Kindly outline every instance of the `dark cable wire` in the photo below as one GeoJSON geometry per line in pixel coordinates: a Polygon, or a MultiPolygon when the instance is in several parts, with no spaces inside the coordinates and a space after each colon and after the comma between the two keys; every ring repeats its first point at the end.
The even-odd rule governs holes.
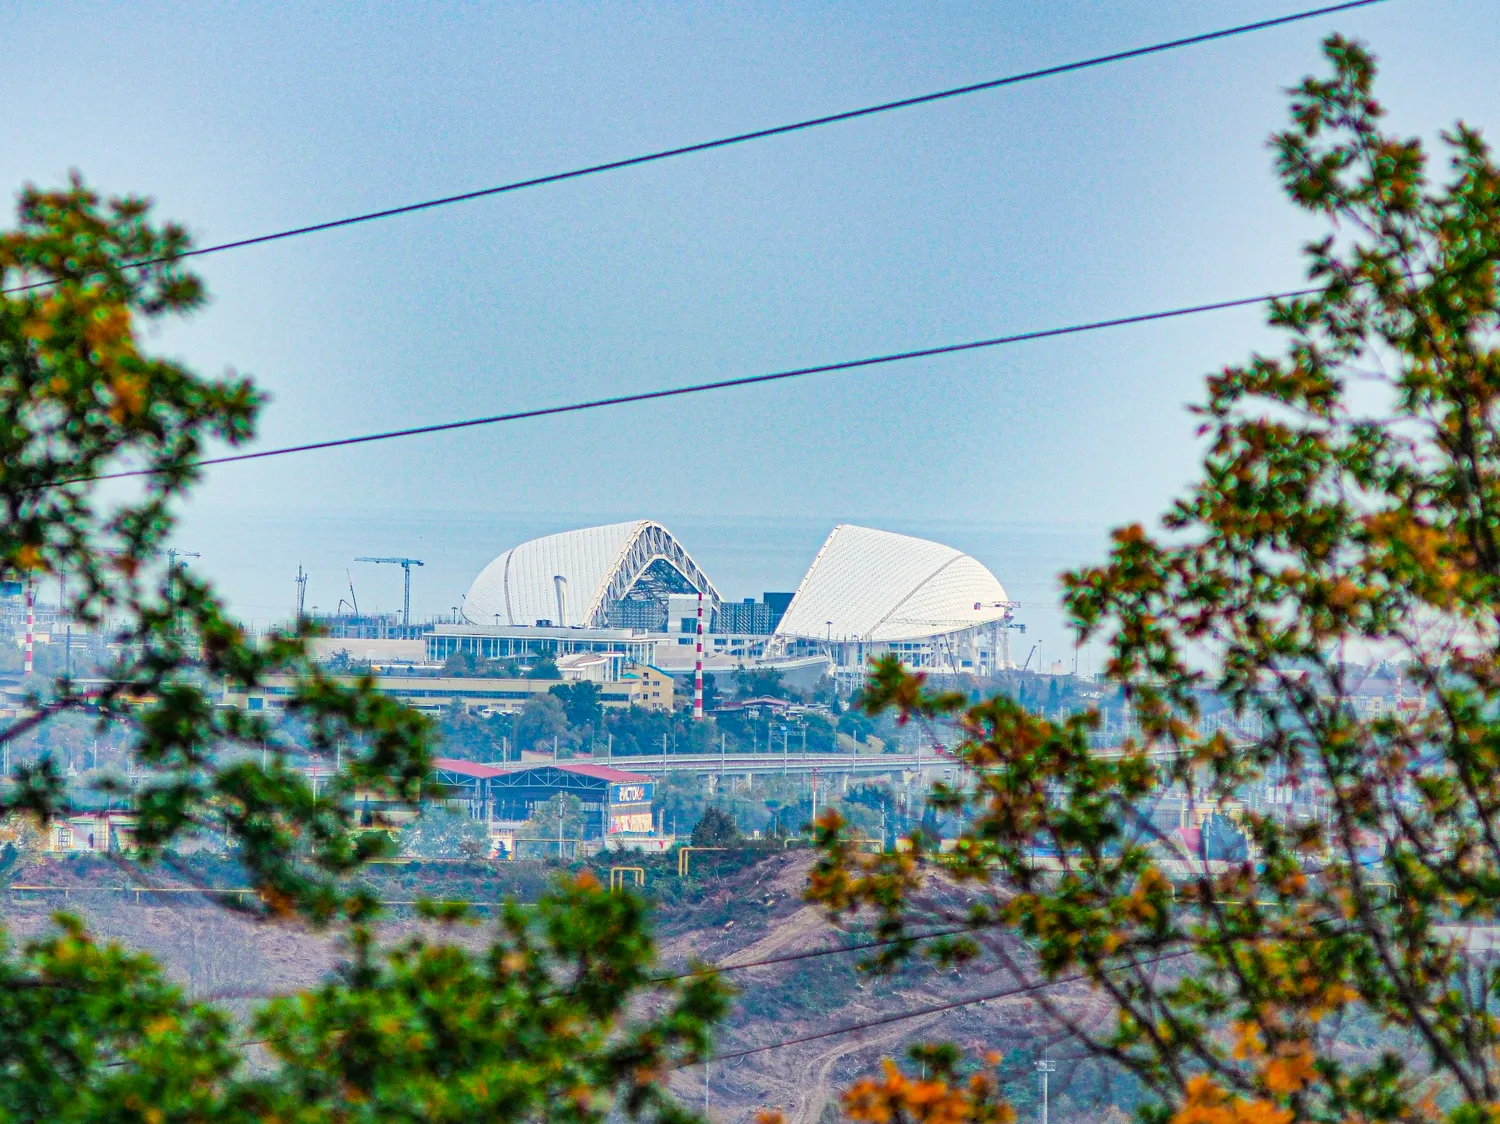
{"type": "MultiPolygon", "coordinates": [[[[646,164],[906,108],[1192,46],[1380,3],[1384,0],[1351,0],[1341,3],[1279,17],[976,83],[786,124],[486,188],[190,250],[180,254],[131,263],[127,268],[137,268],[257,245],[474,200],[646,164]]],[[[1,290],[5,294],[22,292],[48,285],[53,281],[40,281],[1,290]]]]}
{"type": "MultiPolygon", "coordinates": [[[[1089,973],[1081,972],[1046,980],[1040,980],[986,994],[929,1006],[847,1025],[829,1030],[782,1040],[744,1049],[717,1054],[690,1062],[679,1063],[675,1068],[687,1068],[707,1062],[721,1062],[904,1021],[995,1000],[1005,999],[1091,978],[1089,973]]],[[[1129,964],[1123,964],[1102,970],[1108,972],[1149,966],[1191,955],[1197,950],[1189,949],[1129,964]]],[[[235,1043],[233,1048],[246,1048],[264,1044],[273,1039],[259,1038],[235,1043]]]]}
{"type": "MultiPolygon", "coordinates": [[[[814,366],[602,398],[572,403],[276,448],[201,459],[183,467],[194,468],[254,460],[604,408],[868,367],[896,362],[976,350],[1241,307],[1276,300],[1283,300],[1323,292],[1322,287],[1255,296],[1116,318],[814,366]]],[[[136,469],[63,480],[41,486],[46,488],[124,478],[165,474],[168,469],[136,469]]]]}
{"type": "Polygon", "coordinates": [[[969,924],[962,926],[852,944],[808,950],[734,964],[709,965],[699,968],[669,975],[653,977],[653,982],[668,982],[713,974],[720,974],[832,955],[836,955],[951,936],[959,936],[976,932],[980,929],[1003,923],[995,920],[987,924],[969,924]]]}
{"type": "MultiPolygon", "coordinates": [[[[651,982],[662,983],[800,961],[819,957],[837,955],[952,936],[960,936],[1003,923],[996,921],[988,923],[973,924],[851,944],[800,951],[741,963],[709,965],[676,973],[652,977],[651,982]]],[[[197,1001],[209,1003],[236,1000],[267,1000],[293,997],[297,992],[271,992],[260,990],[229,990],[213,992],[199,997],[197,1001]]]]}
{"type": "MultiPolygon", "coordinates": [[[[773,1050],[859,1031],[994,1000],[1009,998],[1069,983],[1091,979],[1090,973],[1081,972],[1048,980],[1036,981],[986,994],[929,1006],[847,1025],[837,1028],[753,1047],[719,1054],[692,1064],[727,1061],[773,1050]]],[[[1197,950],[1187,950],[1102,970],[1108,972],[1149,966],[1193,954],[1197,950]]]]}

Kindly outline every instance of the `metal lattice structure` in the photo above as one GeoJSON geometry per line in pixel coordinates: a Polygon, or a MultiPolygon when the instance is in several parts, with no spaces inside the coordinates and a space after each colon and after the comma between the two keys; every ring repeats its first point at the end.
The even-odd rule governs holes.
{"type": "Polygon", "coordinates": [[[464,616],[475,625],[536,626],[545,623],[562,627],[610,627],[612,609],[622,603],[662,601],[669,593],[701,592],[711,607],[718,607],[720,595],[695,561],[666,528],[648,519],[565,532],[536,539],[510,549],[490,563],[474,582],[465,598],[464,616]]]}
{"type": "Polygon", "coordinates": [[[642,581],[661,584],[663,592],[701,592],[715,609],[721,600],[709,579],[665,527],[654,522],[642,521],[637,532],[627,541],[613,567],[607,584],[599,590],[589,609],[589,624],[594,627],[607,626],[607,609],[611,603],[625,600],[642,581]],[[671,580],[673,573],[681,579],[681,585],[671,580]]]}

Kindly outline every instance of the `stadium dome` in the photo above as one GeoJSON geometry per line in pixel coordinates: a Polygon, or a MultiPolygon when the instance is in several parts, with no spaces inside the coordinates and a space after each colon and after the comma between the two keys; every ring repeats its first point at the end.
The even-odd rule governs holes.
{"type": "Polygon", "coordinates": [[[1006,592],[986,566],[952,547],[913,537],[851,525],[839,525],[830,533],[801,582],[775,633],[782,638],[876,643],[906,641],[963,632],[1007,618],[1006,592]]]}
{"type": "Polygon", "coordinates": [[[664,621],[667,594],[701,592],[717,606],[719,595],[702,571],[666,528],[646,519],[563,532],[535,539],[512,548],[493,560],[476,578],[466,596],[462,615],[473,625],[535,626],[542,623],[563,627],[657,627],[658,616],[664,621]]]}

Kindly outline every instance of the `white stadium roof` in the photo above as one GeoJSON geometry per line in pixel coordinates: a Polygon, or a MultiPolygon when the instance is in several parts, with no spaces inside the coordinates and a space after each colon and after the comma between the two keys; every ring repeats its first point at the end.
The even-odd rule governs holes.
{"type": "Polygon", "coordinates": [[[831,532],[807,572],[775,632],[780,637],[891,642],[958,632],[1004,618],[1008,610],[994,603],[1008,601],[1004,588],[984,565],[952,547],[904,535],[851,525],[839,525],[831,532]]]}
{"type": "Polygon", "coordinates": [[[493,560],[476,578],[466,596],[462,615],[475,625],[533,626],[544,620],[561,627],[602,627],[609,603],[622,600],[641,579],[654,580],[665,574],[672,584],[701,591],[717,604],[718,592],[666,528],[647,519],[562,532],[536,539],[512,548],[493,560]],[[560,605],[559,583],[565,588],[560,605]]]}

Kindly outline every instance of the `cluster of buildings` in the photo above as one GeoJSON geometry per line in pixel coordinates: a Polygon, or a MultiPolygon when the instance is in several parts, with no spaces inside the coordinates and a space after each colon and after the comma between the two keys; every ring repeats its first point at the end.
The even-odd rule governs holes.
{"type": "MultiPolygon", "coordinates": [[[[743,668],[775,668],[791,686],[809,687],[827,675],[845,690],[859,684],[871,658],[894,652],[906,665],[939,673],[985,676],[1011,666],[1009,639],[1016,605],[986,566],[952,547],[914,537],[850,525],[835,526],[793,592],[766,592],[760,600],[728,601],[674,535],[657,521],[639,520],[552,534],[510,548],[487,565],[470,585],[457,620],[412,627],[394,619],[333,617],[319,622],[328,632],[319,649],[384,669],[435,670],[456,655],[527,666],[544,657],[554,660],[562,677],[608,683],[606,705],[673,703],[652,678],[652,672],[676,678],[680,688],[701,662],[704,672],[724,674],[743,668]]],[[[468,680],[445,687],[446,698],[476,699],[481,691],[495,707],[519,706],[533,686],[468,680]]],[[[423,696],[392,682],[392,690],[420,706],[423,696]]]]}
{"type": "MultiPolygon", "coordinates": [[[[415,708],[435,713],[457,707],[476,713],[515,712],[563,682],[596,683],[602,707],[673,710],[690,690],[697,670],[725,677],[740,669],[774,669],[789,686],[806,689],[829,677],[843,690],[859,685],[872,658],[892,652],[909,666],[939,673],[984,676],[1011,666],[1008,641],[1015,607],[994,575],[977,560],[947,545],[880,530],[841,524],[829,534],[795,590],[739,601],[728,601],[676,537],[659,522],[638,520],[547,535],[504,551],[475,576],[457,619],[416,625],[403,617],[334,616],[317,621],[327,634],[313,642],[315,655],[331,664],[369,665],[379,689],[415,708]],[[555,678],[526,674],[544,661],[555,667],[555,678]]],[[[514,854],[514,831],[537,803],[564,792],[580,797],[587,822],[577,845],[651,845],[664,839],[652,816],[652,778],[597,764],[552,761],[485,764],[442,760],[434,779],[469,816],[488,823],[495,853],[514,854]]],[[[106,812],[53,823],[48,844],[56,852],[129,849],[133,820],[124,812],[106,812]]],[[[250,711],[278,711],[296,687],[292,678],[271,675],[254,687],[224,683],[221,703],[250,711]]],[[[51,618],[40,621],[27,601],[28,622],[43,644],[57,631],[51,618]]],[[[774,709],[781,699],[741,701],[774,709]]]]}

